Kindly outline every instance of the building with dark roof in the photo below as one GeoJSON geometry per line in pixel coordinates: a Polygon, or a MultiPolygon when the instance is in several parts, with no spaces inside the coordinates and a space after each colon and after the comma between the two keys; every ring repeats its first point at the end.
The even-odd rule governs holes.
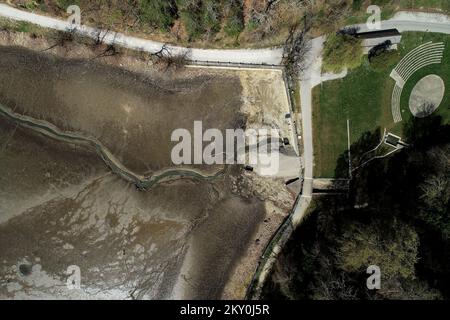
{"type": "Polygon", "coordinates": [[[356,37],[362,39],[362,43],[363,47],[367,47],[371,48],[386,42],[389,41],[393,45],[400,44],[402,36],[400,32],[396,29],[388,29],[386,30],[376,30],[364,32],[360,32],[356,33],[356,37]]]}

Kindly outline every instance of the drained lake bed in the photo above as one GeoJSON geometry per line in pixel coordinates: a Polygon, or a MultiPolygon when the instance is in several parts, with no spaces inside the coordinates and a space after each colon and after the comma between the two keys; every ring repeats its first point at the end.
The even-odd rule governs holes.
{"type": "MultiPolygon", "coordinates": [[[[96,150],[91,146],[55,139],[0,115],[0,298],[125,299],[216,298],[243,298],[265,244],[290,209],[295,196],[287,190],[282,180],[259,177],[239,166],[223,166],[222,174],[210,179],[179,177],[160,183],[143,192],[111,170],[96,150]],[[70,265],[79,267],[81,288],[70,291],[66,285],[70,265]]],[[[171,132],[178,128],[192,129],[194,121],[202,120],[204,129],[215,128],[221,130],[246,127],[279,126],[284,119],[285,106],[281,75],[275,72],[246,71],[187,68],[172,76],[154,70],[139,72],[106,64],[83,56],[69,59],[56,52],[36,52],[36,45],[29,48],[8,45],[0,46],[0,104],[21,115],[51,124],[63,132],[72,132],[97,139],[125,166],[137,174],[148,175],[154,172],[174,168],[170,156],[174,143],[170,141],[171,132]],[[269,110],[260,101],[276,107],[269,110]]],[[[191,167],[208,171],[211,166],[200,165],[191,167]]]]}

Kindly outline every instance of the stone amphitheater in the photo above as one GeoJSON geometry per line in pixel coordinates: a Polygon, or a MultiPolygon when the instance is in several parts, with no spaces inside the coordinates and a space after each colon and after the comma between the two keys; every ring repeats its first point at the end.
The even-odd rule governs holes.
{"type": "Polygon", "coordinates": [[[403,87],[412,75],[419,70],[429,65],[436,64],[441,64],[445,46],[443,42],[434,43],[430,41],[416,48],[407,54],[397,65],[391,72],[390,77],[395,80],[395,84],[392,95],[391,102],[391,109],[393,118],[395,123],[402,121],[402,117],[400,108],[400,104],[403,87]]]}

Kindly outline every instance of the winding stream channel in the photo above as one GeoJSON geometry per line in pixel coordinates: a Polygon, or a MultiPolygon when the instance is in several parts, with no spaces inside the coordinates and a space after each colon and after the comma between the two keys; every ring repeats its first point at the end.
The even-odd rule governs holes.
{"type": "Polygon", "coordinates": [[[48,137],[64,142],[87,146],[94,149],[101,157],[106,164],[111,170],[122,178],[129,182],[134,183],[139,190],[147,190],[160,182],[170,179],[189,178],[193,178],[205,180],[210,180],[222,175],[224,171],[223,168],[213,173],[205,173],[200,170],[191,168],[168,168],[154,172],[149,176],[140,175],[133,172],[126,167],[97,139],[91,136],[84,136],[78,133],[69,131],[63,131],[47,121],[35,119],[31,117],[16,113],[12,110],[4,105],[0,104],[0,115],[19,125],[33,130],[48,137]]]}

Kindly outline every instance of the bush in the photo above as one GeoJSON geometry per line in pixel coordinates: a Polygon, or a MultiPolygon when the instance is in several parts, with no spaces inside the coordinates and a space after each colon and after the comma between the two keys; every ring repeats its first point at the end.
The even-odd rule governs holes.
{"type": "Polygon", "coordinates": [[[355,11],[359,11],[361,9],[362,3],[364,1],[360,0],[353,0],[352,5],[352,9],[355,11]]]}
{"type": "Polygon", "coordinates": [[[180,12],[180,16],[182,23],[184,26],[189,37],[189,40],[194,40],[198,38],[204,33],[204,29],[201,21],[196,13],[185,10],[187,11],[182,11],[180,12]]]}
{"type": "Polygon", "coordinates": [[[370,66],[376,71],[383,71],[391,67],[398,62],[400,56],[398,51],[392,50],[387,50],[389,51],[384,51],[375,56],[370,59],[370,66]]]}
{"type": "Polygon", "coordinates": [[[362,62],[363,52],[360,39],[348,34],[339,33],[339,34],[334,33],[328,36],[324,46],[323,67],[325,71],[334,72],[340,72],[344,68],[352,69],[360,66],[362,62]]]}
{"type": "Polygon", "coordinates": [[[204,0],[203,3],[203,21],[205,29],[211,34],[216,34],[219,30],[220,32],[221,18],[220,6],[218,2],[214,0],[204,0]]]}
{"type": "Polygon", "coordinates": [[[139,15],[142,22],[151,25],[152,27],[156,27],[160,28],[165,31],[169,30],[173,24],[177,16],[177,11],[175,3],[171,0],[139,0],[139,15]]]}
{"type": "Polygon", "coordinates": [[[224,27],[224,31],[228,36],[237,38],[244,28],[243,3],[239,0],[233,0],[230,4],[225,26],[224,27]]]}
{"type": "Polygon", "coordinates": [[[189,40],[193,40],[200,37],[205,31],[202,18],[203,13],[203,9],[201,1],[197,0],[178,0],[176,2],[181,20],[184,26],[189,37],[189,40]]]}

